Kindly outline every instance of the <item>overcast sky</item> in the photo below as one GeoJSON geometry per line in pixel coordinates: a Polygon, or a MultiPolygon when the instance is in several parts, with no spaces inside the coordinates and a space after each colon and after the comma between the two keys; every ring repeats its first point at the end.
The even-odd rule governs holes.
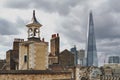
{"type": "Polygon", "coordinates": [[[103,65],[104,61],[107,62],[107,57],[113,55],[120,55],[120,1],[118,0],[0,0],[0,58],[4,60],[6,53],[7,50],[12,49],[12,43],[15,37],[16,38],[22,38],[26,40],[27,38],[27,29],[25,25],[31,20],[32,16],[32,11],[36,9],[36,16],[39,22],[43,25],[41,28],[41,36],[42,38],[43,36],[48,43],[53,33],[58,33],[60,34],[61,46],[61,51],[65,49],[69,49],[75,45],[76,45],[78,50],[81,49],[85,49],[86,41],[87,30],[88,22],[88,18],[90,10],[94,11],[93,12],[95,32],[97,48],[98,53],[99,65],[103,65]]]}

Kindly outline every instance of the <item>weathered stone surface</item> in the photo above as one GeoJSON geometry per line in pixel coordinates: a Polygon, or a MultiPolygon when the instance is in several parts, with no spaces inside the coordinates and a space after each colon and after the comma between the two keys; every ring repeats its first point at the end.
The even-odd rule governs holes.
{"type": "Polygon", "coordinates": [[[60,53],[59,58],[59,64],[63,66],[74,66],[74,54],[73,54],[69,51],[66,49],[60,53]]]}
{"type": "Polygon", "coordinates": [[[19,57],[19,70],[25,70],[29,69],[36,70],[46,70],[48,67],[48,43],[46,42],[41,42],[31,41],[28,41],[24,42],[20,44],[19,57]],[[26,55],[27,56],[27,60],[25,63],[24,59],[26,55]]]}
{"type": "Polygon", "coordinates": [[[71,72],[59,72],[53,71],[55,72],[46,70],[45,71],[37,70],[21,70],[19,71],[0,71],[0,80],[71,80],[71,72]]]}

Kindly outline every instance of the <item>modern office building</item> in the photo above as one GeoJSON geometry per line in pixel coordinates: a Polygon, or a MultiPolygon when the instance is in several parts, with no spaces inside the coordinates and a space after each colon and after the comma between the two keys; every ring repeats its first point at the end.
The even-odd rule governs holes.
{"type": "Polygon", "coordinates": [[[109,63],[120,63],[120,57],[118,56],[110,56],[108,62],[109,63]]]}
{"type": "Polygon", "coordinates": [[[87,56],[86,61],[86,66],[98,66],[97,52],[96,47],[96,43],[94,29],[94,25],[92,12],[90,12],[89,17],[89,23],[88,27],[87,40],[86,52],[87,56]]]}
{"type": "Polygon", "coordinates": [[[86,65],[85,64],[85,50],[81,49],[82,50],[78,50],[78,64],[82,66],[86,65]]]}
{"type": "Polygon", "coordinates": [[[76,48],[76,46],[75,46],[69,50],[74,54],[74,65],[76,66],[78,63],[78,52],[76,48]]]}

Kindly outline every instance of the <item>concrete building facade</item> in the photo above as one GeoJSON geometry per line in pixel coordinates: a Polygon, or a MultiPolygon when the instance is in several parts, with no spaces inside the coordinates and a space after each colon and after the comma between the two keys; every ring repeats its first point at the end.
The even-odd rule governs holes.
{"type": "Polygon", "coordinates": [[[81,49],[82,50],[78,50],[78,64],[82,66],[85,66],[85,50],[81,49]]]}

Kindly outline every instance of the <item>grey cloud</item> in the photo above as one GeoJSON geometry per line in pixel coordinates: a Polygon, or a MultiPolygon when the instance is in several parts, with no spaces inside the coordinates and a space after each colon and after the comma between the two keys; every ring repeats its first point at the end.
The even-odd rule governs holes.
{"type": "Polygon", "coordinates": [[[86,2],[87,1],[89,0],[84,0],[86,1],[82,0],[58,0],[60,1],[56,0],[34,0],[36,1],[32,0],[24,0],[26,1],[20,0],[13,0],[11,1],[7,1],[4,5],[8,7],[20,9],[25,9],[34,8],[41,9],[48,12],[58,12],[60,14],[64,14],[62,15],[68,14],[71,8],[77,6],[75,5],[79,5],[86,2]]]}
{"type": "Polygon", "coordinates": [[[64,20],[61,26],[60,25],[60,29],[56,29],[57,31],[65,36],[67,36],[65,37],[69,39],[67,40],[71,40],[79,43],[79,42],[83,42],[84,41],[84,37],[79,34],[83,34],[85,33],[81,33],[81,29],[84,30],[81,28],[80,30],[80,24],[79,23],[75,23],[77,22],[73,19],[74,20],[69,20],[64,22],[64,20]]]}
{"type": "Polygon", "coordinates": [[[3,35],[15,35],[19,33],[19,30],[15,27],[18,27],[13,23],[4,19],[0,19],[0,34],[3,35]]]}
{"type": "Polygon", "coordinates": [[[4,35],[0,35],[0,39],[1,37],[0,42],[1,42],[0,45],[4,47],[4,48],[7,47],[12,46],[13,36],[4,35]]]}
{"type": "Polygon", "coordinates": [[[102,41],[98,44],[101,46],[102,46],[106,47],[104,46],[108,47],[106,46],[113,47],[117,47],[115,46],[119,47],[120,45],[120,39],[116,39],[110,40],[111,39],[107,39],[105,40],[100,40],[102,41]],[[106,44],[106,42],[107,42],[107,43],[106,44]]]}
{"type": "Polygon", "coordinates": [[[29,5],[29,3],[32,1],[28,0],[23,1],[21,0],[14,0],[10,1],[6,1],[6,3],[4,3],[4,6],[12,8],[17,8],[20,9],[18,8],[24,9],[29,8],[30,3],[29,5]]]}
{"type": "Polygon", "coordinates": [[[22,30],[26,27],[24,27],[25,25],[24,21],[20,18],[18,18],[17,17],[16,22],[12,22],[5,19],[2,19],[1,17],[0,22],[0,34],[3,35],[17,35],[21,33],[20,29],[21,30],[22,30]]]}
{"type": "Polygon", "coordinates": [[[96,36],[98,39],[102,39],[109,38],[109,39],[120,38],[120,33],[118,33],[119,31],[118,30],[120,29],[118,24],[117,23],[116,19],[114,19],[113,15],[109,15],[109,13],[105,14],[103,14],[98,16],[97,18],[96,16],[95,24],[96,36]]]}
{"type": "Polygon", "coordinates": [[[24,20],[19,17],[18,16],[14,25],[17,27],[15,28],[19,30],[19,34],[20,32],[20,30],[24,30],[26,28],[26,24],[30,21],[28,20],[24,20]]]}
{"type": "Polygon", "coordinates": [[[120,12],[120,7],[119,9],[120,5],[120,1],[118,0],[110,0],[109,2],[109,6],[110,6],[112,11],[115,12],[120,12]]]}
{"type": "Polygon", "coordinates": [[[119,4],[120,4],[118,0],[113,0],[115,1],[112,0],[108,0],[110,1],[106,1],[106,2],[101,5],[103,6],[100,5],[96,10],[95,8],[95,13],[96,13],[94,17],[95,17],[94,21],[95,19],[95,25],[96,35],[97,39],[103,39],[101,40],[106,39],[111,39],[112,40],[113,39],[120,38],[120,31],[119,33],[120,27],[119,28],[120,25],[120,21],[118,17],[119,17],[119,7],[115,7],[118,6],[120,6],[119,4]]]}
{"type": "Polygon", "coordinates": [[[84,14],[84,12],[88,12],[86,8],[86,7],[83,6],[83,9],[81,10],[78,9],[82,6],[78,6],[77,8],[72,9],[69,15],[64,18],[63,17],[63,21],[59,23],[59,30],[57,27],[56,30],[57,31],[65,36],[68,40],[73,41],[73,43],[77,42],[78,43],[85,43],[86,39],[86,33],[87,29],[88,17],[87,19],[88,15],[86,14],[84,14]]]}

